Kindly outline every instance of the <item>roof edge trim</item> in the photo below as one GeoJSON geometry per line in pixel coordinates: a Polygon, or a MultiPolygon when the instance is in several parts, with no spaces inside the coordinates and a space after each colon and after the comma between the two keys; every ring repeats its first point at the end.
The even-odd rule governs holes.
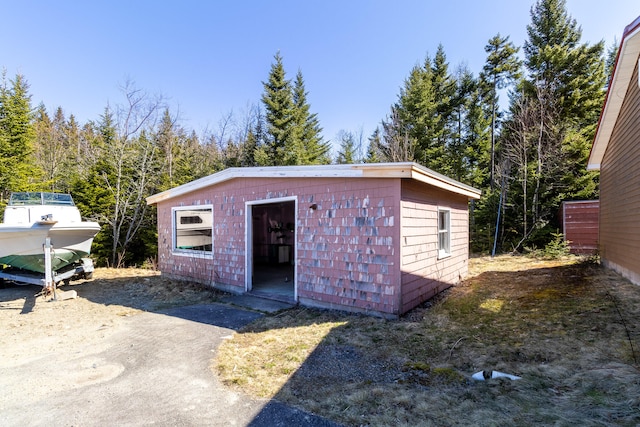
{"type": "Polygon", "coordinates": [[[608,88],[605,97],[605,101],[598,122],[594,139],[588,161],[587,170],[599,170],[603,158],[616,121],[622,107],[623,97],[614,95],[626,92],[631,82],[631,75],[638,61],[638,55],[629,59],[628,49],[633,52],[633,47],[637,50],[640,45],[640,16],[631,23],[625,27],[618,51],[608,88]],[[631,42],[632,48],[628,47],[631,42]]]}
{"type": "Polygon", "coordinates": [[[245,168],[230,168],[148,197],[147,204],[151,205],[196,191],[202,188],[238,178],[402,178],[415,179],[442,189],[463,195],[469,198],[480,199],[481,191],[412,162],[403,162],[401,163],[379,163],[335,165],[301,166],[251,167],[245,168]]]}

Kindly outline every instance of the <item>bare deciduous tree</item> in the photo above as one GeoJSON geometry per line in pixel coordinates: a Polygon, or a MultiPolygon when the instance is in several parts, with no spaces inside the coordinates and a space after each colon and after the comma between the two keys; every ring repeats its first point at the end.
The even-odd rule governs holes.
{"type": "Polygon", "coordinates": [[[552,172],[557,169],[560,156],[561,138],[560,132],[553,125],[556,121],[556,113],[550,109],[548,99],[550,94],[538,85],[535,97],[522,97],[514,102],[512,117],[507,126],[507,137],[503,144],[502,154],[503,160],[512,166],[510,178],[518,181],[521,189],[520,197],[521,237],[514,249],[518,249],[533,232],[545,225],[551,212],[544,211],[540,203],[542,192],[551,190],[557,184],[547,178],[557,176],[552,172]]]}
{"type": "Polygon", "coordinates": [[[111,143],[103,146],[104,158],[109,164],[110,173],[105,172],[102,174],[105,184],[112,196],[113,204],[110,216],[104,219],[110,226],[112,234],[112,251],[111,262],[114,267],[123,267],[128,247],[132,242],[144,221],[147,207],[145,199],[149,194],[150,176],[155,167],[157,147],[153,139],[148,137],[144,130],[154,128],[160,111],[163,106],[161,97],[152,98],[140,90],[135,88],[131,82],[127,82],[122,88],[127,103],[116,109],[115,120],[116,134],[111,143]]]}
{"type": "Polygon", "coordinates": [[[410,162],[415,160],[415,145],[410,139],[408,133],[402,130],[402,126],[399,117],[397,109],[393,106],[391,116],[388,121],[383,121],[382,125],[383,129],[382,142],[380,148],[385,160],[391,162],[410,162]]]}

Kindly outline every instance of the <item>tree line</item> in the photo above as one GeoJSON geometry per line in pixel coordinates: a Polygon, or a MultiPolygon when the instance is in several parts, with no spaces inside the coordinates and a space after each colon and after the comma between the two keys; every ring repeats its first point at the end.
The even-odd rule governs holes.
{"type": "Polygon", "coordinates": [[[71,192],[84,217],[99,221],[103,228],[94,241],[93,254],[98,265],[122,266],[152,263],[157,251],[155,212],[144,203],[147,196],[230,167],[413,161],[484,191],[482,199],[471,206],[472,248],[476,251],[512,251],[546,244],[558,228],[557,213],[562,200],[598,198],[598,174],[585,169],[616,48],[611,48],[605,55],[603,42],[591,45],[581,42],[581,29],[566,9],[565,0],[538,0],[531,9],[531,18],[522,52],[505,36],[497,35],[486,42],[486,63],[477,77],[464,65],[451,69],[442,44],[409,72],[388,115],[368,138],[356,130],[340,130],[334,145],[338,151],[332,156],[332,143],[323,139],[319,116],[312,113],[301,70],[289,80],[279,51],[274,57],[259,104],[248,106],[241,114],[229,113],[221,118],[216,129],[200,135],[182,126],[161,97],[151,96],[127,81],[122,87],[123,103],[105,107],[100,117],[82,124],[59,107],[51,115],[43,104],[33,108],[25,75],[9,79],[4,71],[0,83],[0,208],[4,207],[11,191],[50,191],[71,192]],[[501,96],[508,96],[508,103],[501,102],[501,96]]]}

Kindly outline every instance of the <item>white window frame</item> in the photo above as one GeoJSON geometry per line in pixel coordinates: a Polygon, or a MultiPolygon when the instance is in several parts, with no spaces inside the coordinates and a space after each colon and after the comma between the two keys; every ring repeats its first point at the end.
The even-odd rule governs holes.
{"type": "Polygon", "coordinates": [[[438,259],[445,258],[451,256],[451,209],[439,208],[438,209],[437,225],[438,235],[438,259]],[[441,215],[445,215],[445,221],[444,228],[441,228],[441,215]]]}
{"type": "Polygon", "coordinates": [[[213,204],[208,204],[206,205],[197,205],[172,207],[171,212],[172,247],[172,254],[178,256],[187,256],[201,258],[213,258],[214,239],[213,220],[213,204]],[[177,231],[176,222],[177,212],[182,211],[210,211],[211,217],[211,251],[205,250],[182,249],[177,247],[177,231]]]}

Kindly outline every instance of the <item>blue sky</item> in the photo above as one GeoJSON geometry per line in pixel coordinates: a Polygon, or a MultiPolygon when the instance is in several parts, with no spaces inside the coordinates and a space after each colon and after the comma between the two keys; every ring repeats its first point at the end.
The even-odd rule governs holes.
{"type": "MultiPolygon", "coordinates": [[[[60,105],[67,116],[72,113],[81,123],[98,119],[107,105],[123,104],[124,98],[119,88],[127,80],[132,80],[139,89],[166,97],[172,111],[180,113],[181,125],[200,134],[206,131],[216,132],[222,117],[231,112],[240,120],[251,104],[258,104],[275,54],[280,51],[289,79],[300,69],[304,77],[312,112],[318,113],[325,140],[335,140],[339,130],[362,132],[366,139],[388,113],[412,67],[435,53],[438,45],[442,43],[451,69],[465,63],[477,76],[485,61],[484,45],[496,34],[507,35],[518,47],[524,43],[533,0],[459,0],[455,1],[407,0],[380,1],[352,0],[242,1],[135,1],[14,1],[0,0],[0,69],[5,69],[9,78],[22,73],[29,83],[34,107],[42,102],[51,113],[60,105]]],[[[594,42],[605,40],[607,48],[615,39],[620,40],[624,27],[640,15],[639,0],[567,0],[567,10],[583,29],[583,41],[594,42]]]]}

